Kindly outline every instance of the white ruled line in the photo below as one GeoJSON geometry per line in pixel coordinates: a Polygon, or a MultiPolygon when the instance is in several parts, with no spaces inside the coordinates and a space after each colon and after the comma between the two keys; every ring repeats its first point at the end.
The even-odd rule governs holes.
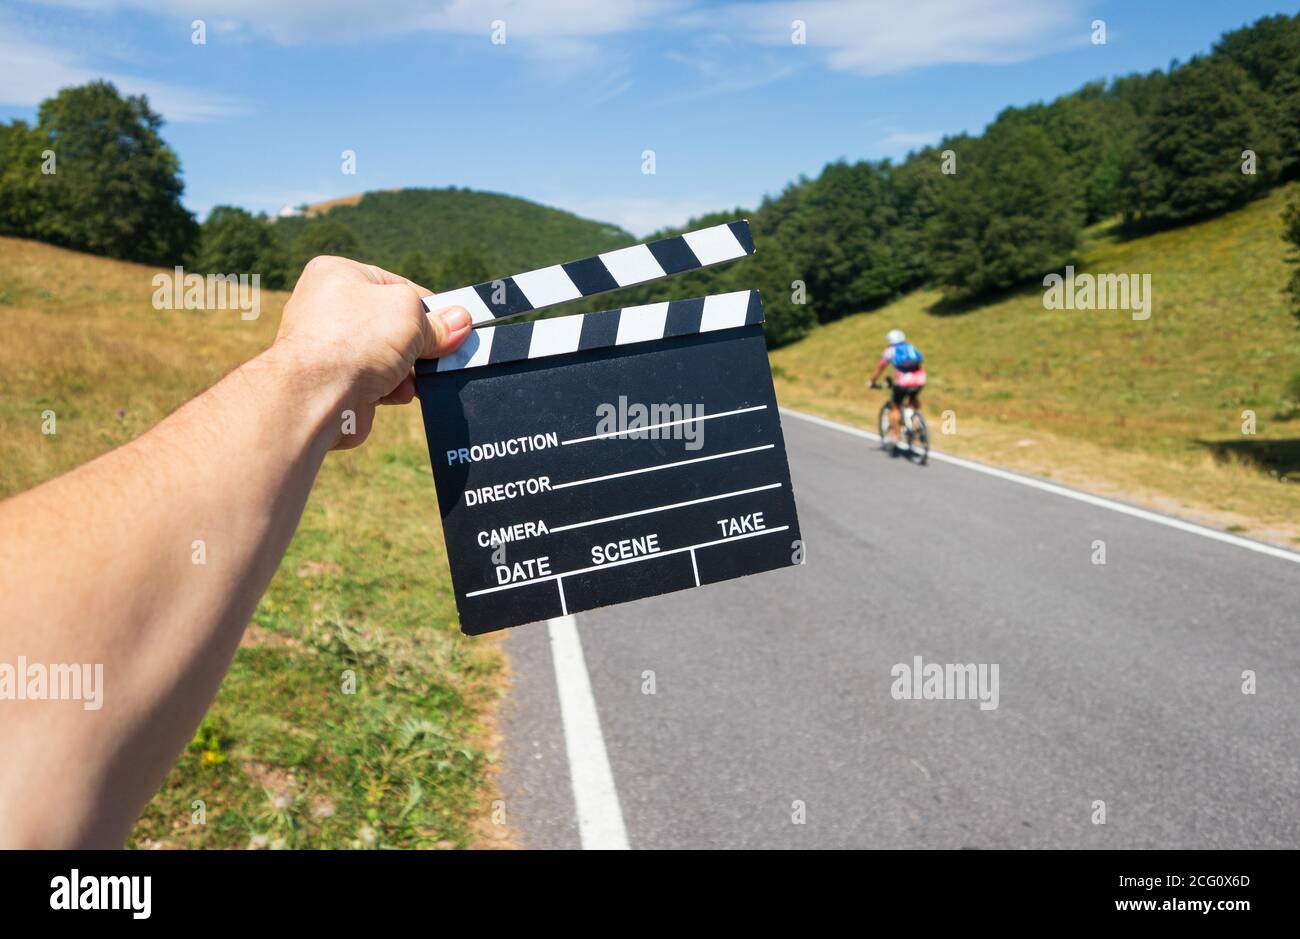
{"type": "Polygon", "coordinates": [[[752,493],[781,487],[781,482],[755,487],[652,508],[556,527],[549,527],[548,532],[552,534],[570,530],[643,515],[650,514],[752,493]]]}
{"type": "Polygon", "coordinates": [[[547,621],[581,845],[584,849],[627,850],[629,846],[626,830],[601,729],[597,710],[575,620],[570,614],[547,621]]]}
{"type": "Polygon", "coordinates": [[[774,448],[776,444],[768,444],[760,446],[653,466],[552,485],[551,489],[556,490],[665,469],[746,454],[774,448]]]}
{"type": "Polygon", "coordinates": [[[668,422],[642,427],[630,428],[626,430],[602,433],[591,436],[569,440],[561,441],[562,445],[574,444],[644,432],[661,428],[684,424],[700,422],[706,420],[736,415],[766,409],[766,405],[756,406],[668,422]]]}
{"type": "Polygon", "coordinates": [[[764,529],[740,535],[684,547],[662,551],[588,567],[474,591],[464,594],[467,598],[516,588],[605,569],[695,550],[788,530],[788,525],[768,529],[764,529]]]}
{"type": "MultiPolygon", "coordinates": [[[[1174,517],[1143,509],[1054,483],[932,450],[929,459],[955,465],[1007,481],[1164,526],[1291,562],[1300,564],[1300,553],[1262,542],[1251,540],[1174,517]]],[[[788,408],[780,408],[782,414],[854,436],[873,441],[879,441],[879,435],[868,431],[788,408]]]]}

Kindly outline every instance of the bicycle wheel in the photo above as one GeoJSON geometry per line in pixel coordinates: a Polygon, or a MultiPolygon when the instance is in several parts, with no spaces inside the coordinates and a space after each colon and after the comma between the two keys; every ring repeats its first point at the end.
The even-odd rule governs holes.
{"type": "Polygon", "coordinates": [[[919,458],[919,464],[924,465],[928,458],[929,451],[928,428],[923,415],[918,411],[913,414],[912,450],[919,458]]]}
{"type": "Polygon", "coordinates": [[[878,423],[881,449],[887,449],[888,445],[888,437],[890,429],[890,405],[888,402],[881,406],[878,423]]]}

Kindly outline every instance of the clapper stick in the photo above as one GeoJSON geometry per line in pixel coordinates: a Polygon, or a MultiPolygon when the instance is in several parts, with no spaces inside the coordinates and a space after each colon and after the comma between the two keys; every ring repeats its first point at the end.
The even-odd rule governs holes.
{"type": "Polygon", "coordinates": [[[435,360],[419,360],[416,366],[416,375],[463,369],[620,345],[626,345],[747,325],[761,325],[764,316],[758,290],[745,290],[726,294],[654,303],[581,315],[573,315],[528,322],[484,326],[474,330],[460,348],[448,356],[435,360]]]}
{"type": "Polygon", "coordinates": [[[497,322],[510,315],[752,254],[748,225],[741,221],[508,278],[504,281],[464,288],[425,299],[432,309],[457,301],[478,312],[479,323],[458,351],[439,360],[419,360],[415,369],[461,630],[474,634],[802,564],[803,548],[762,327],[763,309],[758,290],[748,290],[523,322],[497,322]],[[489,305],[493,288],[515,303],[489,305]]]}
{"type": "Polygon", "coordinates": [[[476,285],[461,287],[422,299],[428,311],[458,305],[468,309],[475,327],[564,303],[749,256],[755,251],[747,219],[737,221],[633,246],[476,285]]]}

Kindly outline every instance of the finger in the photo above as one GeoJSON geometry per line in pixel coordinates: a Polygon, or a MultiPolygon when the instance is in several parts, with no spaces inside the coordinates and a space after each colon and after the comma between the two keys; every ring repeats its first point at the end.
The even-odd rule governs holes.
{"type": "Polygon", "coordinates": [[[361,265],[368,279],[374,283],[382,285],[403,284],[407,285],[418,291],[421,299],[435,292],[401,275],[391,272],[372,264],[361,265]]]}
{"type": "Polygon", "coordinates": [[[415,397],[415,384],[413,375],[408,374],[394,390],[380,399],[379,404],[384,405],[406,405],[415,397]]]}
{"type": "Polygon", "coordinates": [[[469,335],[472,323],[470,315],[464,307],[452,306],[426,314],[426,318],[429,328],[425,338],[425,347],[419,358],[437,358],[447,355],[461,345],[469,335]]]}

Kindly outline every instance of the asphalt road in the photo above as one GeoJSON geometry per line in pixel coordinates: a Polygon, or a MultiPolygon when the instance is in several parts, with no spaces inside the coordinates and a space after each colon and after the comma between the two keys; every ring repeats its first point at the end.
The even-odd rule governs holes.
{"type": "MultiPolygon", "coordinates": [[[[626,841],[631,848],[999,848],[1235,848],[1300,846],[1300,565],[941,461],[921,468],[890,457],[866,440],[787,416],[782,419],[808,558],[806,565],[579,615],[577,628],[626,841]],[[982,710],[979,700],[895,700],[893,668],[918,656],[926,663],[998,665],[998,707],[982,710]],[[1244,694],[1242,672],[1256,672],[1256,694],[1244,694]],[[1105,542],[1106,564],[1094,564],[1095,541],[1105,542]],[[654,694],[645,694],[646,672],[653,672],[654,694]]],[[[501,785],[516,842],[537,849],[583,846],[548,623],[516,628],[507,641],[515,681],[503,714],[507,749],[501,785]]]]}

